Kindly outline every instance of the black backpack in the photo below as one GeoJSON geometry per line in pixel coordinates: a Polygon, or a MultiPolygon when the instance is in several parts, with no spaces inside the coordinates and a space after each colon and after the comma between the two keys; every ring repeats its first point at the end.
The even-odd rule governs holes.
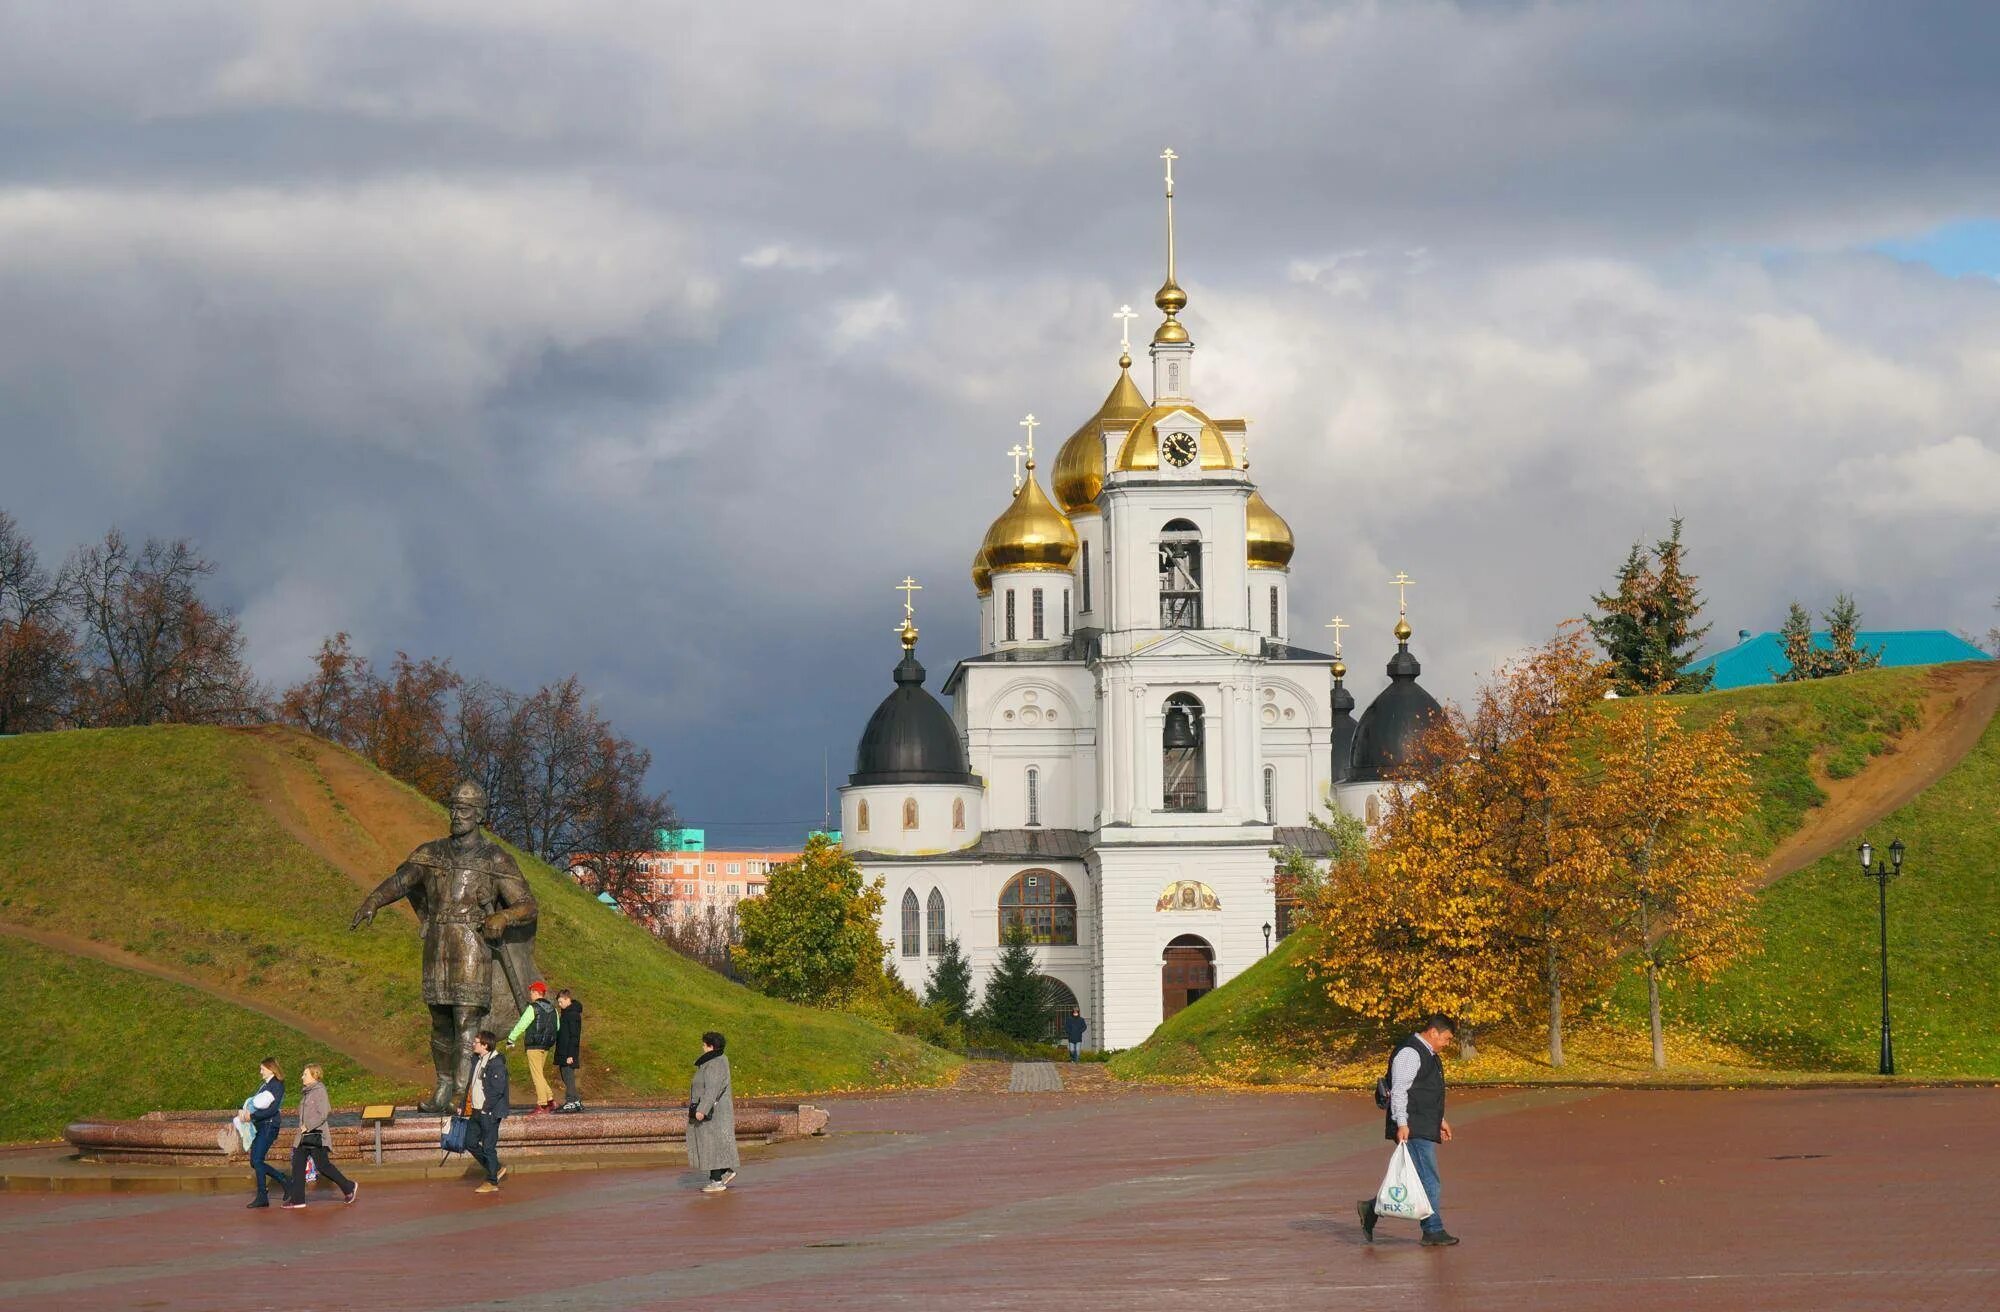
{"type": "Polygon", "coordinates": [[[526,1046],[533,1049],[552,1049],[555,1045],[557,1034],[557,1007],[545,998],[537,998],[531,1004],[536,1014],[526,1036],[526,1046]]]}

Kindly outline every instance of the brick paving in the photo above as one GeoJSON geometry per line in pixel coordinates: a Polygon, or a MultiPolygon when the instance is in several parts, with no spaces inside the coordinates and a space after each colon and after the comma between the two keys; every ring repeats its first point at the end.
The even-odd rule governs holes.
{"type": "Polygon", "coordinates": [[[1362,1243],[1351,1202],[1372,1189],[1386,1156],[1378,1114],[1361,1095],[1225,1094],[1134,1089],[1086,1079],[1034,1097],[970,1090],[834,1101],[833,1135],[749,1154],[733,1191],[703,1196],[686,1172],[662,1168],[517,1176],[494,1198],[440,1181],[370,1184],[352,1209],[324,1192],[305,1213],[243,1211],[240,1198],[205,1195],[0,1195],[0,1310],[520,1307],[543,1312],[681,1308],[1335,1308],[1757,1312],[2000,1308],[2000,1194],[1987,1187],[2000,1163],[2000,1090],[1494,1091],[1453,1096],[1456,1141],[1442,1149],[1447,1220],[1466,1242],[1452,1250],[1420,1250],[1413,1225],[1384,1222],[1375,1245],[1362,1243]]]}

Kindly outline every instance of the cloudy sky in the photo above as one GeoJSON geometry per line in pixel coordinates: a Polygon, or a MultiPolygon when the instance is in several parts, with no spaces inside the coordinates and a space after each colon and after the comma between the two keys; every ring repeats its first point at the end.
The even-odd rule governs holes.
{"type": "Polygon", "coordinates": [[[107,527],[199,540],[268,680],[296,679],[323,634],[342,628],[376,656],[403,647],[521,687],[577,670],[616,723],[655,751],[655,780],[712,839],[790,841],[819,816],[823,751],[837,781],[894,661],[895,580],[915,573],[933,687],[974,642],[969,556],[1007,496],[1017,418],[1033,409],[1059,442],[1114,379],[1119,303],[1145,307],[1162,271],[1158,152],[1173,146],[1198,395],[1210,413],[1249,416],[1259,481],[1295,530],[1294,623],[1301,636],[1343,611],[1361,696],[1378,684],[1403,569],[1428,685],[1449,696],[1583,606],[1633,542],[1682,514],[1717,632],[1776,627],[1787,600],[1853,590],[1870,625],[1987,629],[2000,583],[2000,77],[2000,9],[1974,4],[1340,4],[680,5],[581,0],[20,1],[0,11],[0,499],[52,559],[107,527]]]}

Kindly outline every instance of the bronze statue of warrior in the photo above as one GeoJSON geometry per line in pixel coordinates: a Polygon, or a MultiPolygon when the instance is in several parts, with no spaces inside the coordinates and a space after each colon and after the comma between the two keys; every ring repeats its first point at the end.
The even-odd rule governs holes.
{"type": "Polygon", "coordinates": [[[377,910],[407,897],[420,921],[423,939],[422,988],[432,1016],[431,1046],[437,1080],[433,1093],[418,1109],[436,1113],[456,1110],[468,1087],[474,1060],[472,1041],[491,1011],[506,1022],[489,1027],[503,1032],[529,1003],[528,985],[537,977],[532,956],[537,904],[514,859],[480,827],[487,815],[487,797],[475,783],[464,782],[453,791],[450,804],[451,836],[421,845],[365,899],[351,921],[350,930],[371,922],[377,910]]]}

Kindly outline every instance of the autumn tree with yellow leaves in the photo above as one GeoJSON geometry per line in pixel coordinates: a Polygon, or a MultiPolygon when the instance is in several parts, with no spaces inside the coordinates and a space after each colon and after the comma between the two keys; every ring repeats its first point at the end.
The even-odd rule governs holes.
{"type": "Polygon", "coordinates": [[[1753,867],[1740,845],[1740,827],[1750,803],[1750,778],[1728,714],[1702,729],[1686,728],[1683,707],[1662,698],[1624,704],[1601,725],[1593,786],[1601,836],[1613,859],[1611,890],[1617,938],[1646,978],[1653,1061],[1658,1070],[1666,1066],[1660,995],[1662,977],[1671,973],[1704,980],[1757,945],[1751,916],[1753,867]]]}

